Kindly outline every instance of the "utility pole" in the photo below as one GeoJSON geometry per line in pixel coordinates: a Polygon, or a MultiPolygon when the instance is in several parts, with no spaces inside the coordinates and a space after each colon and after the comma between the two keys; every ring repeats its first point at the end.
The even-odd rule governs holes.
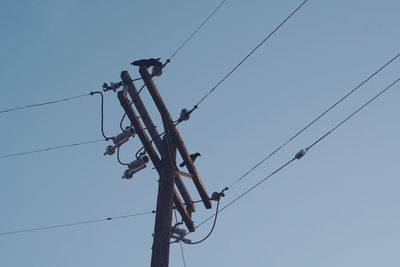
{"type": "Polygon", "coordinates": [[[118,92],[118,98],[141,141],[145,150],[155,167],[159,175],[159,182],[153,239],[151,267],[168,267],[169,259],[169,251],[173,208],[177,209],[181,216],[183,221],[190,232],[194,232],[195,228],[191,218],[192,214],[195,210],[195,206],[191,197],[185,185],[182,180],[181,176],[190,178],[193,182],[206,208],[210,209],[212,205],[209,197],[179,133],[152,79],[152,77],[145,66],[140,66],[139,71],[141,76],[161,116],[164,129],[164,134],[162,138],[155,127],[136,89],[128,72],[124,70],[121,74],[123,89],[118,92]],[[188,170],[188,173],[178,170],[176,163],[176,154],[178,150],[188,170]],[[140,115],[140,119],[131,105],[128,94],[140,115]],[[141,121],[145,124],[147,130],[151,137],[150,139],[143,127],[141,121]],[[154,143],[158,151],[154,148],[152,143],[154,143]]]}

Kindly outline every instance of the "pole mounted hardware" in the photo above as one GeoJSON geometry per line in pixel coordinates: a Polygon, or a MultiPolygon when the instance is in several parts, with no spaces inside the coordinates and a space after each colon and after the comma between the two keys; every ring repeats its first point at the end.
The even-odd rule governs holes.
{"type": "Polygon", "coordinates": [[[103,83],[102,88],[103,86],[103,91],[105,92],[111,90],[115,92],[116,92],[117,89],[123,85],[122,81],[116,83],[110,82],[110,85],[106,84],[108,83],[103,83]]]}
{"type": "Polygon", "coordinates": [[[144,155],[141,155],[140,157],[128,164],[128,169],[126,170],[125,171],[122,177],[124,179],[131,179],[133,175],[134,174],[139,171],[145,168],[146,168],[146,163],[150,162],[148,156],[144,155]]]}
{"type": "Polygon", "coordinates": [[[116,136],[112,138],[113,142],[114,145],[110,145],[106,147],[106,152],[103,154],[106,155],[112,155],[114,154],[116,149],[128,141],[130,137],[134,137],[136,132],[134,128],[132,127],[126,127],[125,131],[122,132],[116,136]]]}
{"type": "MultiPolygon", "coordinates": [[[[192,213],[196,211],[194,202],[181,177],[188,177],[194,184],[206,208],[210,209],[212,204],[188,151],[173,121],[169,112],[152,79],[160,74],[164,65],[160,64],[159,59],[138,60],[131,64],[139,67],[139,72],[161,116],[164,132],[159,134],[128,72],[126,71],[121,72],[121,83],[108,85],[104,89],[116,91],[121,85],[123,89],[117,92],[118,99],[132,125],[134,132],[139,138],[146,152],[130,163],[122,178],[128,179],[132,178],[134,173],[145,168],[148,161],[152,162],[159,176],[156,215],[154,228],[151,267],[168,266],[169,258],[169,248],[171,238],[189,243],[189,239],[183,238],[187,233],[195,231],[195,226],[192,220],[192,213]],[[171,228],[172,220],[172,212],[174,207],[178,211],[187,230],[177,228],[177,226],[171,228]],[[178,151],[188,172],[179,171],[176,165],[176,155],[178,151]],[[147,67],[152,67],[152,74],[148,73],[147,67]]],[[[189,120],[191,110],[182,109],[179,119],[179,122],[189,120]]],[[[120,142],[111,147],[108,154],[114,152],[118,144],[126,142],[126,136],[121,135],[120,142]]]]}

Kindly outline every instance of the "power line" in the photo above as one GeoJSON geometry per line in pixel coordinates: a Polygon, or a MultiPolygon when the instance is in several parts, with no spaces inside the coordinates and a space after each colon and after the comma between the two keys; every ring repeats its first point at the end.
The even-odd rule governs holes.
{"type": "MultiPolygon", "coordinates": [[[[41,106],[52,104],[69,101],[75,99],[90,95],[91,94],[81,94],[83,95],[79,95],[66,98],[52,101],[34,104],[32,104],[24,106],[11,108],[10,109],[0,110],[0,113],[5,113],[21,109],[23,109],[41,106]]],[[[227,0],[223,0],[217,7],[195,30],[177,49],[171,56],[168,62],[186,45],[186,43],[190,41],[193,37],[208,21],[217,11],[225,2],[227,0]]],[[[141,80],[141,78],[131,80],[134,81],[141,80]]]]}
{"type": "Polygon", "coordinates": [[[79,95],[66,98],[47,102],[40,103],[27,105],[25,106],[18,107],[2,110],[1,109],[0,113],[5,113],[17,110],[29,108],[41,106],[52,104],[69,101],[75,99],[80,98],[91,95],[89,94],[81,94],[83,95],[79,95]]]}
{"type": "Polygon", "coordinates": [[[355,115],[364,108],[380,96],[388,90],[397,83],[400,79],[399,77],[398,79],[393,82],[388,86],[364,104],[357,109],[342,121],[321,137],[311,145],[310,146],[306,148],[306,151],[310,149],[318,143],[325,138],[339,127],[349,119],[355,115]]]}
{"type": "Polygon", "coordinates": [[[13,231],[0,233],[0,236],[10,235],[28,232],[39,231],[47,230],[51,229],[69,227],[78,225],[89,224],[107,221],[113,220],[124,219],[150,214],[155,212],[153,209],[152,211],[137,213],[114,217],[106,217],[108,218],[90,220],[71,223],[65,224],[54,225],[41,227],[33,228],[26,229],[13,231]]]}
{"type": "MultiPolygon", "coordinates": [[[[243,193],[234,199],[222,208],[219,211],[219,213],[223,211],[225,209],[230,206],[241,198],[243,197],[251,191],[253,190],[264,182],[271,177],[286,167],[296,159],[295,157],[290,160],[277,169],[254,185],[243,193]]],[[[196,229],[198,228],[209,220],[217,215],[218,214],[213,214],[215,215],[212,215],[206,219],[198,225],[197,225],[196,229]]]]}
{"type": "MultiPolygon", "coordinates": [[[[301,158],[305,153],[338,128],[364,108],[371,103],[388,90],[398,82],[400,81],[400,78],[393,82],[364,104],[357,109],[343,120],[326,133],[305,149],[300,151],[298,154],[290,160],[261,180],[234,199],[218,211],[221,212],[227,208],[254,189],[259,186],[268,179],[286,167],[294,161],[301,158]],[[304,153],[297,157],[300,152],[304,153]]],[[[209,217],[203,221],[198,225],[197,225],[196,229],[217,215],[218,214],[214,214],[209,217]]]]}
{"type": "Polygon", "coordinates": [[[48,151],[53,150],[70,147],[77,146],[79,146],[89,144],[100,142],[104,142],[106,140],[102,139],[96,139],[98,140],[94,140],[83,142],[70,144],[52,147],[47,148],[43,149],[35,150],[24,152],[17,153],[11,154],[0,155],[0,159],[5,158],[13,157],[30,154],[48,151]]]}
{"type": "Polygon", "coordinates": [[[96,92],[90,92],[90,95],[99,94],[100,94],[101,98],[101,132],[105,140],[107,141],[114,138],[110,137],[107,137],[104,132],[104,98],[103,93],[99,91],[94,91],[96,92]]]}
{"type": "Polygon", "coordinates": [[[119,163],[120,164],[124,166],[128,166],[130,164],[122,162],[120,159],[120,146],[118,146],[117,149],[117,160],[119,163]]]}
{"type": "MultiPolygon", "coordinates": [[[[181,240],[177,241],[179,242],[180,246],[181,253],[184,266],[185,267],[186,267],[185,255],[184,254],[182,242],[181,240]]],[[[173,210],[176,223],[176,226],[178,226],[178,220],[177,216],[176,209],[173,210]]]]}
{"type": "Polygon", "coordinates": [[[181,253],[184,266],[185,267],[186,267],[185,255],[184,254],[182,242],[180,240],[179,244],[180,244],[181,253]]]}
{"type": "Polygon", "coordinates": [[[266,41],[283,25],[309,0],[305,0],[285,19],[269,34],[265,37],[263,41],[261,42],[247,55],[226,75],[206,94],[203,98],[199,100],[195,106],[197,109],[197,106],[207,98],[212,92],[230,76],[236,69],[254,53],[262,44],[266,41]]]}
{"type": "MultiPolygon", "coordinates": [[[[201,243],[210,237],[212,233],[215,228],[218,215],[219,211],[219,209],[220,199],[218,199],[216,210],[215,214],[211,217],[214,217],[214,221],[212,227],[210,231],[205,237],[198,241],[194,242],[187,243],[187,244],[192,245],[201,243]]],[[[198,227],[197,225],[196,230],[198,227]]],[[[200,223],[199,227],[201,225],[200,223]]]]}
{"type": "Polygon", "coordinates": [[[181,44],[171,56],[170,59],[172,59],[186,44],[186,43],[190,41],[193,37],[208,21],[218,10],[226,1],[227,0],[223,0],[214,10],[206,19],[202,22],[190,36],[181,44]]]}
{"type": "MultiPolygon", "coordinates": [[[[267,40],[284,24],[309,0],[306,0],[300,4],[292,13],[275,28],[270,34],[265,37],[263,41],[256,46],[252,51],[235,66],[226,76],[222,79],[199,101],[194,106],[188,113],[189,116],[195,109],[197,109],[199,104],[207,98],[218,86],[223,82],[248,58],[267,40]]],[[[212,14],[213,15],[216,11],[225,1],[223,1],[212,14]]],[[[173,125],[175,126],[179,125],[179,124],[183,121],[178,121],[178,122],[173,125]]],[[[143,146],[137,153],[145,148],[143,146]]],[[[160,136],[166,132],[164,132],[159,135],[160,136]]],[[[153,141],[151,139],[150,143],[153,141]]],[[[201,26],[204,25],[203,23],[201,26]]]]}
{"type": "Polygon", "coordinates": [[[392,58],[376,71],[365,79],[348,93],[340,99],[319,115],[313,120],[296,133],[285,142],[278,147],[262,160],[255,165],[249,170],[241,176],[234,182],[228,187],[230,188],[234,186],[248,175],[254,170],[280,150],[288,144],[308,128],[311,126],[339,104],[340,103],[356,91],[362,86],[366,83],[372,78],[384,69],[390,64],[397,59],[400,55],[400,53],[398,54],[392,58]]]}
{"type": "MultiPolygon", "coordinates": [[[[189,116],[194,110],[198,108],[198,105],[208,97],[219,85],[223,82],[248,58],[266,41],[284,24],[309,0],[305,0],[284,20],[268,35],[264,38],[264,40],[260,43],[244,58],[219,82],[199,101],[194,106],[188,113],[189,116]]],[[[219,8],[226,1],[224,0],[198,28],[195,31],[173,54],[169,60],[174,56],[187,41],[191,39],[196,32],[206,23],[211,16],[215,14],[215,13],[219,8]]],[[[122,122],[125,116],[125,113],[121,120],[121,121],[120,125],[122,129],[122,122]]],[[[179,125],[182,121],[178,121],[175,125],[175,126],[179,125]]],[[[144,147],[142,147],[137,153],[144,149],[144,147]]],[[[164,132],[159,135],[160,136],[166,132],[164,132]]],[[[153,141],[151,139],[150,143],[153,141]]],[[[167,62],[169,62],[168,59],[167,62]]]]}

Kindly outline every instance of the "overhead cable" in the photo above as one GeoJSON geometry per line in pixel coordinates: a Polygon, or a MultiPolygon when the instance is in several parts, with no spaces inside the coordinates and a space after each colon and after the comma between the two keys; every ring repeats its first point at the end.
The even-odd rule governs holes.
{"type": "Polygon", "coordinates": [[[214,10],[205,20],[201,23],[189,37],[180,45],[170,57],[171,60],[186,44],[186,43],[190,41],[193,37],[208,21],[218,10],[226,1],[227,0],[223,0],[214,10]]]}
{"type": "MultiPolygon", "coordinates": [[[[11,108],[2,110],[0,110],[0,113],[5,113],[21,109],[23,109],[41,106],[52,104],[69,101],[75,99],[91,95],[89,94],[81,94],[83,95],[79,95],[61,99],[45,102],[18,107],[11,108]]],[[[167,62],[168,62],[186,45],[194,36],[208,21],[217,11],[226,1],[227,0],[223,0],[213,11],[196,29],[175,51],[167,62]]],[[[141,78],[131,80],[134,81],[141,80],[141,78]]]]}
{"type": "Polygon", "coordinates": [[[310,149],[338,128],[349,119],[355,115],[364,108],[380,96],[388,90],[398,82],[399,82],[400,78],[399,78],[393,82],[388,86],[364,104],[357,109],[342,121],[321,137],[313,143],[313,144],[306,148],[306,150],[309,150],[310,149]]]}
{"type": "Polygon", "coordinates": [[[70,147],[77,146],[79,146],[89,144],[100,142],[104,142],[106,140],[102,139],[96,139],[98,140],[94,140],[83,142],[70,144],[52,147],[47,148],[43,149],[35,150],[24,152],[10,154],[0,155],[0,159],[5,158],[13,157],[18,156],[30,154],[42,152],[53,150],[70,147]]]}
{"type": "Polygon", "coordinates": [[[356,91],[362,86],[366,83],[372,78],[384,69],[390,64],[397,59],[400,55],[400,53],[392,58],[376,71],[365,79],[348,93],[340,99],[319,115],[313,120],[296,133],[286,141],[269,154],[262,160],[256,164],[229,186],[229,188],[234,186],[248,175],[254,170],[280,150],[288,144],[308,128],[324,116],[334,108],[340,103],[356,91]]]}
{"type": "MultiPolygon", "coordinates": [[[[183,241],[179,240],[178,241],[180,245],[181,254],[184,267],[186,267],[185,255],[184,254],[182,242],[183,241]]],[[[179,225],[177,216],[176,209],[173,209],[175,220],[176,224],[174,225],[177,226],[179,225]]]]}
{"type": "Polygon", "coordinates": [[[23,233],[36,231],[51,230],[49,229],[62,228],[69,227],[78,225],[89,224],[107,221],[114,220],[125,219],[138,216],[150,214],[155,212],[153,209],[152,211],[137,213],[114,217],[109,217],[101,219],[97,219],[84,221],[70,223],[64,224],[54,225],[41,227],[31,228],[26,229],[0,233],[0,236],[10,235],[23,233]]]}
{"type": "Polygon", "coordinates": [[[104,97],[102,92],[98,91],[93,91],[95,92],[90,92],[90,95],[99,94],[100,94],[101,98],[101,132],[106,141],[107,141],[113,138],[111,137],[107,137],[104,132],[104,97]]]}
{"type": "MultiPolygon", "coordinates": [[[[286,167],[295,160],[297,159],[295,157],[290,160],[277,169],[260,181],[231,201],[229,203],[219,210],[219,213],[223,211],[225,209],[230,206],[241,198],[260,185],[268,179],[286,167]]],[[[212,215],[203,221],[198,225],[197,224],[196,229],[198,228],[209,220],[218,215],[217,214],[217,213],[212,215]]]]}
{"type": "Polygon", "coordinates": [[[196,108],[221,84],[245,61],[263,44],[279,29],[305,4],[309,0],[305,0],[287,17],[269,34],[248,54],[229,72],[202,98],[193,106],[196,107],[196,108]]]}
{"type": "MultiPolygon", "coordinates": [[[[264,178],[248,189],[219,210],[221,212],[228,207],[250,192],[263,183],[268,179],[286,167],[290,164],[297,159],[299,159],[305,155],[305,153],[334,131],[341,126],[348,120],[359,112],[364,108],[371,103],[388,90],[398,82],[400,81],[400,78],[393,82],[364,104],[357,109],[343,120],[309,146],[305,149],[302,150],[298,153],[291,159],[280,167],[264,178]]],[[[218,214],[214,214],[209,217],[203,221],[198,225],[197,225],[196,229],[217,215],[218,214]]]]}
{"type": "Polygon", "coordinates": [[[62,99],[45,102],[34,104],[18,107],[2,110],[1,109],[0,113],[5,113],[17,110],[29,108],[41,106],[53,104],[63,102],[69,101],[75,99],[80,98],[91,95],[89,94],[81,94],[83,95],[79,95],[66,98],[62,99]]]}
{"type": "MultiPolygon", "coordinates": [[[[185,244],[193,245],[201,243],[210,237],[215,228],[217,220],[219,209],[220,202],[221,196],[224,196],[224,191],[228,189],[226,188],[219,193],[216,194],[218,194],[217,199],[217,205],[215,214],[211,217],[214,217],[214,221],[210,231],[209,232],[205,237],[198,241],[194,242],[187,243],[185,244]]],[[[197,229],[198,225],[196,228],[197,229]]]]}

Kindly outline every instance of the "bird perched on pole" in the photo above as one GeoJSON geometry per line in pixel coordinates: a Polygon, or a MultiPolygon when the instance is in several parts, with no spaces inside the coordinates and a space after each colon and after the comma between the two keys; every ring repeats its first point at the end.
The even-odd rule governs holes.
{"type": "Polygon", "coordinates": [[[160,76],[162,73],[162,69],[163,65],[159,58],[151,58],[149,59],[145,59],[137,60],[132,62],[131,65],[138,66],[146,66],[147,68],[152,67],[152,76],[160,76]]]}
{"type": "MultiPolygon", "coordinates": [[[[190,154],[190,157],[193,162],[194,162],[198,156],[201,156],[201,154],[197,152],[198,153],[190,154]]],[[[186,165],[185,162],[183,162],[178,166],[183,167],[186,165]]]]}

